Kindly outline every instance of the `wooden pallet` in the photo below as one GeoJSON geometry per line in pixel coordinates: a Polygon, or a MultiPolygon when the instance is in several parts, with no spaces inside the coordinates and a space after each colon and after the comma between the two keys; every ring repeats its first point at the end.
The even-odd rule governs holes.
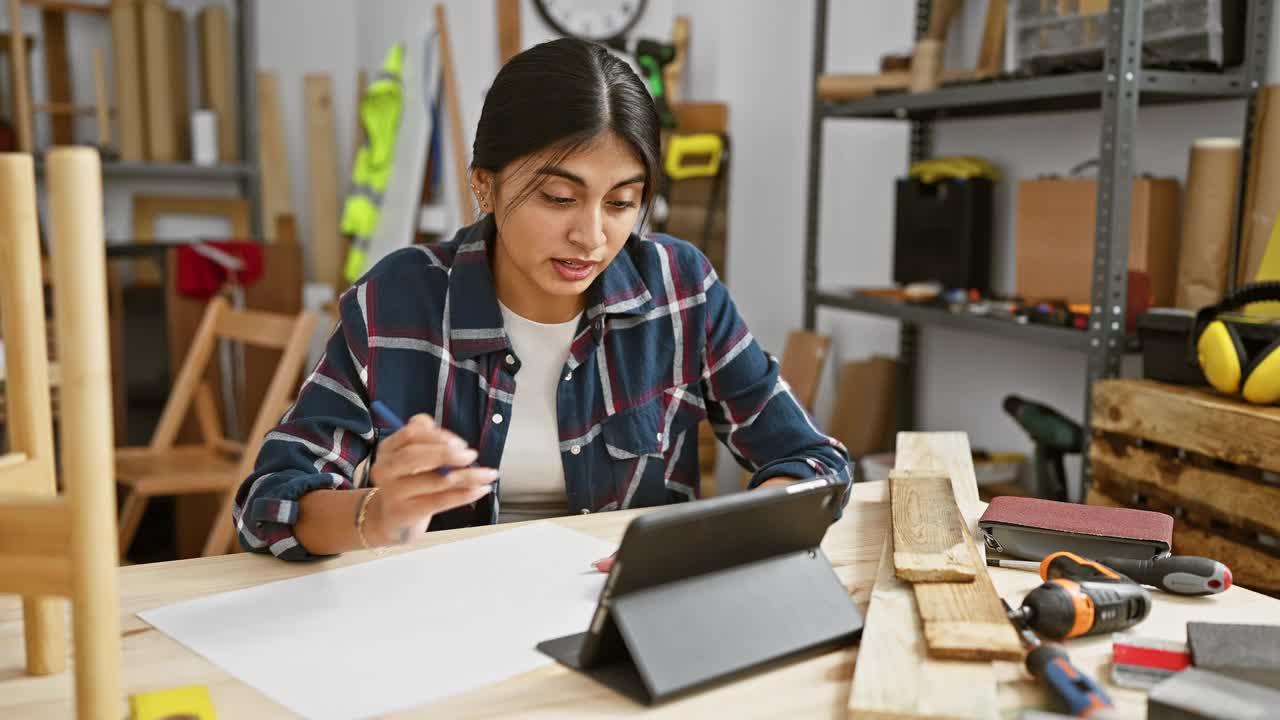
{"type": "Polygon", "coordinates": [[[1206,390],[1167,385],[1150,381],[1125,379],[1095,382],[1093,393],[1091,460],[1094,481],[1086,501],[1091,504],[1135,507],[1166,512],[1175,516],[1174,553],[1212,557],[1230,566],[1236,584],[1280,596],[1280,462],[1280,407],[1257,407],[1206,390]]]}

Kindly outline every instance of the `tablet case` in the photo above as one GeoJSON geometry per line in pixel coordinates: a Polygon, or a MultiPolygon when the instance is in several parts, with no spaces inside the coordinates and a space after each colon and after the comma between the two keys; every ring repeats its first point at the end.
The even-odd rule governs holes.
{"type": "Polygon", "coordinates": [[[1135,509],[1103,507],[1012,496],[1001,496],[993,499],[979,521],[978,526],[988,547],[995,551],[1028,560],[1040,560],[1052,553],[1063,550],[1074,552],[1085,557],[1148,560],[1167,554],[1171,548],[1173,517],[1163,513],[1135,509]]]}
{"type": "MultiPolygon", "coordinates": [[[[829,562],[815,543],[812,547],[791,550],[752,561],[712,570],[702,569],[688,576],[614,594],[606,586],[601,606],[588,631],[539,643],[538,650],[639,702],[653,705],[690,690],[728,679],[804,651],[851,642],[862,629],[862,618],[829,562]],[[583,650],[594,629],[599,633],[595,652],[584,658],[583,650]]],[[[691,521],[688,534],[695,536],[733,525],[735,520],[766,509],[771,490],[753,491],[755,508],[742,497],[718,514],[716,501],[702,501],[712,508],[705,519],[691,521]]],[[[760,539],[730,536],[719,542],[760,546],[760,539]]],[[[788,536],[787,523],[779,519],[780,544],[795,544],[796,535],[788,536]]],[[[825,532],[824,518],[818,518],[817,539],[825,532]]],[[[619,560],[627,549],[625,536],[619,560]]],[[[698,511],[691,504],[681,511],[698,511]]],[[[658,560],[675,561],[670,555],[658,560]]]]}

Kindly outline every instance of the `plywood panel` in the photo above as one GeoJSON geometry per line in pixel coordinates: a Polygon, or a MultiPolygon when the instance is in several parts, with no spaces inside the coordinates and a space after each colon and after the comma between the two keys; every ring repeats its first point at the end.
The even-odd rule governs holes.
{"type": "Polygon", "coordinates": [[[293,215],[291,182],[285,141],[278,76],[273,71],[257,71],[257,94],[259,118],[259,160],[262,181],[261,196],[262,213],[261,226],[268,240],[275,240],[276,217],[286,214],[293,215]]]}

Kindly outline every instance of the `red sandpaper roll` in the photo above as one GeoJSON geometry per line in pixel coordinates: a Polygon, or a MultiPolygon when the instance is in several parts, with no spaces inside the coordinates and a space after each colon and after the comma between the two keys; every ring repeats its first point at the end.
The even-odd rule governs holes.
{"type": "Polygon", "coordinates": [[[1170,547],[1172,540],[1173,518],[1167,514],[1142,510],[1085,505],[1013,496],[1001,496],[993,499],[980,519],[980,524],[995,523],[1068,533],[1163,543],[1170,547]]]}

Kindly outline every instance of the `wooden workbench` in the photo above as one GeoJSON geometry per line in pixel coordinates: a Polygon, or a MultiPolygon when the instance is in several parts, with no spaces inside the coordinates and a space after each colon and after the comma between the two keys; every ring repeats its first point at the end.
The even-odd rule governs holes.
{"type": "MultiPolygon", "coordinates": [[[[807,654],[785,665],[651,709],[639,706],[575,673],[553,665],[395,717],[501,718],[512,717],[615,717],[648,713],[655,717],[845,717],[857,650],[848,648],[807,654]]],[[[136,618],[137,612],[191,598],[372,560],[372,552],[361,552],[313,563],[285,563],[266,556],[244,554],[120,568],[124,682],[126,693],[198,683],[208,686],[220,718],[287,717],[287,711],[136,618]]],[[[888,491],[885,482],[857,484],[844,517],[829,529],[822,547],[859,607],[865,612],[888,524],[888,491]]],[[[49,719],[71,716],[72,674],[40,678],[23,677],[18,598],[0,596],[0,717],[49,719]]],[[[1276,623],[1280,616],[1280,601],[1238,587],[1212,598],[1181,598],[1158,594],[1152,616],[1137,629],[1146,636],[1183,640],[1186,620],[1276,623]]],[[[1007,708],[1048,705],[1048,697],[1013,664],[998,664],[1001,703],[1007,708]]],[[[628,521],[640,511],[627,511],[556,519],[552,522],[609,540],[618,542],[628,521]]],[[[1109,639],[1077,640],[1068,647],[1078,664],[1102,678],[1109,658],[1109,639]]],[[[992,578],[1000,593],[1014,602],[1039,581],[1035,574],[992,568],[992,578]]],[[[409,550],[504,530],[501,526],[429,534],[409,550]]],[[[1143,717],[1144,695],[1107,686],[1127,717],[1143,717]]],[[[343,682],[340,667],[331,678],[318,678],[316,682],[343,682]]],[[[957,443],[939,443],[938,447],[956,447],[957,443]]]]}

